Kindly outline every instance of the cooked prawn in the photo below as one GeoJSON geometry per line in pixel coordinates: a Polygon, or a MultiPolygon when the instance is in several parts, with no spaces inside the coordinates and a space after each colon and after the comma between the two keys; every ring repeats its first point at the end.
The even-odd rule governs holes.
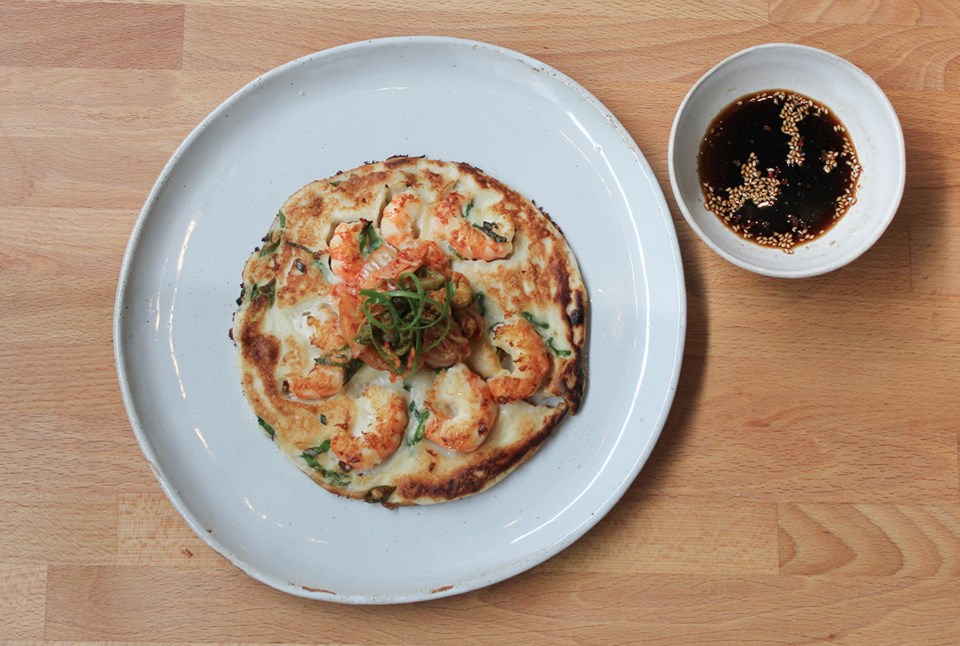
{"type": "Polygon", "coordinates": [[[381,232],[385,240],[390,244],[398,248],[412,241],[418,232],[415,228],[416,222],[419,218],[419,212],[422,207],[422,201],[415,193],[404,193],[396,194],[383,210],[381,222],[381,232]]]}
{"type": "Polygon", "coordinates": [[[335,229],[329,245],[330,264],[332,272],[341,278],[348,279],[357,275],[364,263],[360,248],[360,235],[364,228],[369,225],[369,221],[362,219],[356,222],[341,222],[335,229]]]}
{"type": "Polygon", "coordinates": [[[346,344],[342,335],[337,312],[332,307],[324,306],[318,309],[312,314],[306,315],[306,324],[311,329],[310,340],[312,345],[327,353],[344,351],[346,344]]]}
{"type": "Polygon", "coordinates": [[[352,354],[341,333],[337,314],[332,308],[322,307],[313,313],[306,316],[306,323],[310,330],[310,343],[320,350],[321,354],[308,374],[302,375],[304,360],[300,360],[298,366],[291,366],[294,375],[287,380],[289,391],[300,399],[318,399],[334,395],[343,388],[345,376],[345,364],[352,358],[352,354]]]}
{"type": "Polygon", "coordinates": [[[465,453],[474,451],[483,443],[495,426],[499,413],[499,409],[486,382],[461,362],[439,373],[425,397],[424,406],[430,413],[423,433],[429,440],[452,451],[465,453]]]}
{"type": "Polygon", "coordinates": [[[368,385],[347,417],[331,439],[330,450],[339,461],[351,469],[364,470],[369,469],[381,463],[396,451],[399,446],[408,422],[408,412],[403,395],[378,385],[368,385]],[[359,434],[354,434],[354,430],[359,430],[359,434]]]}
{"type": "Polygon", "coordinates": [[[437,204],[435,210],[435,218],[438,225],[437,233],[466,259],[490,261],[507,257],[513,251],[514,223],[505,214],[497,214],[493,220],[484,220],[480,225],[470,220],[468,211],[472,209],[473,202],[465,195],[453,190],[437,204]]]}
{"type": "Polygon", "coordinates": [[[491,378],[487,382],[495,400],[500,403],[523,399],[536,392],[550,369],[551,364],[544,342],[530,322],[522,318],[516,318],[496,326],[491,331],[492,344],[507,353],[513,362],[513,371],[504,370],[491,378]]]}
{"type": "Polygon", "coordinates": [[[296,376],[288,380],[288,387],[290,392],[300,399],[319,399],[334,395],[342,389],[344,384],[344,368],[337,366],[317,364],[313,367],[306,376],[296,376]]]}
{"type": "Polygon", "coordinates": [[[320,399],[337,393],[343,387],[344,373],[343,368],[330,365],[321,365],[311,362],[308,354],[295,337],[291,336],[284,339],[284,350],[280,360],[280,366],[284,376],[283,381],[285,389],[300,399],[320,399]]]}
{"type": "MultiPolygon", "coordinates": [[[[382,279],[392,280],[405,272],[414,272],[423,266],[447,278],[451,275],[447,258],[436,242],[425,240],[408,245],[397,251],[393,251],[389,262],[381,262],[375,267],[371,267],[369,261],[360,274],[360,283],[365,286],[374,286],[382,279]]],[[[392,250],[392,248],[384,246],[371,255],[371,259],[382,250],[392,250]]]]}

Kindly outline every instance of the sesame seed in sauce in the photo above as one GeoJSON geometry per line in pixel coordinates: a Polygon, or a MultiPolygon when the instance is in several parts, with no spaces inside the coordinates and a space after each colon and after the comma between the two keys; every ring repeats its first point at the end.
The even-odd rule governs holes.
{"type": "Polygon", "coordinates": [[[740,98],[726,107],[712,122],[701,144],[698,168],[706,207],[715,214],[733,231],[747,240],[792,253],[795,247],[823,235],[856,201],[856,187],[862,171],[853,144],[842,123],[827,107],[803,95],[783,90],[768,90],[740,98]]]}

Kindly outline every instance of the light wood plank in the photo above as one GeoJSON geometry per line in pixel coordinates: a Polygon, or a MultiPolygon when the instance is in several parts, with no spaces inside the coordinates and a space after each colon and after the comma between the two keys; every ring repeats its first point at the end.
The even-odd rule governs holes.
{"type": "MultiPolygon", "coordinates": [[[[766,19],[768,15],[768,0],[724,0],[720,2],[696,2],[687,4],[666,0],[650,0],[641,4],[625,0],[601,0],[585,4],[570,0],[531,0],[522,4],[504,0],[488,0],[481,6],[465,3],[461,0],[438,0],[431,5],[438,12],[453,12],[465,19],[478,12],[514,12],[520,14],[540,14],[552,20],[567,20],[571,16],[609,16],[640,15],[649,19],[675,17],[721,20],[748,19],[766,19]]],[[[251,7],[311,10],[316,8],[316,4],[310,0],[194,0],[189,4],[207,6],[212,8],[251,7]]],[[[396,9],[377,0],[330,0],[323,5],[331,13],[382,11],[396,9]]],[[[117,0],[121,2],[136,4],[181,4],[183,0],[117,0]]],[[[92,0],[61,0],[68,3],[88,3],[92,0]]]]}
{"type": "Polygon", "coordinates": [[[184,12],[183,6],[140,6],[103,3],[67,4],[59,2],[4,2],[0,7],[0,21],[3,25],[4,38],[0,42],[0,65],[29,67],[162,68],[177,68],[181,65],[184,12]]]}
{"type": "Polygon", "coordinates": [[[99,495],[123,492],[157,492],[159,488],[138,446],[120,407],[115,407],[115,421],[106,422],[100,415],[80,415],[75,411],[59,416],[48,414],[31,416],[28,425],[7,415],[0,417],[5,428],[17,428],[29,439],[12,448],[8,443],[0,448],[0,461],[4,465],[3,490],[11,495],[99,495]],[[37,458],[49,455],[55,449],[57,459],[37,458]]]}
{"type": "Polygon", "coordinates": [[[0,68],[0,120],[7,135],[21,137],[125,136],[140,139],[147,137],[181,140],[216,106],[255,77],[255,72],[248,70],[230,72],[208,71],[117,69],[9,68],[0,68]]]}
{"type": "Polygon", "coordinates": [[[50,569],[46,638],[140,640],[302,640],[307,626],[313,635],[350,634],[352,642],[393,643],[414,640],[435,643],[497,643],[520,636],[562,645],[595,641],[628,642],[643,634],[644,643],[714,642],[732,640],[738,643],[798,643],[839,638],[888,643],[911,641],[920,626],[926,639],[943,641],[956,632],[956,600],[960,587],[956,579],[933,581],[908,577],[830,578],[762,575],[731,577],[695,575],[589,575],[535,571],[487,589],[451,598],[380,610],[357,607],[342,607],[285,596],[232,571],[199,571],[177,568],[106,568],[57,566],[50,569]],[[767,610],[775,599],[777,610],[767,610]]]}
{"type": "MultiPolygon", "coordinates": [[[[578,80],[588,84],[599,77],[625,81],[676,81],[690,84],[720,60],[750,45],[783,41],[799,42],[833,51],[869,71],[885,89],[960,89],[960,68],[953,64],[960,39],[954,30],[937,26],[907,28],[895,25],[863,25],[843,26],[800,23],[773,25],[763,21],[707,21],[668,18],[651,20],[642,16],[588,17],[558,21],[546,16],[506,13],[481,14],[482,26],[464,20],[457,14],[442,15],[444,34],[490,42],[526,53],[565,71],[576,71],[578,80]]],[[[269,68],[298,57],[336,45],[381,36],[406,35],[415,29],[422,33],[425,15],[415,10],[377,11],[377,25],[361,12],[331,16],[323,32],[306,33],[296,27],[313,17],[306,11],[192,7],[187,12],[184,46],[184,67],[195,69],[249,69],[249,57],[239,52],[256,51],[255,58],[269,68]]]]}
{"type": "Polygon", "coordinates": [[[0,564],[0,640],[27,639],[44,639],[45,601],[47,568],[45,564],[16,561],[0,564]]]}
{"type": "Polygon", "coordinates": [[[895,2],[887,2],[883,0],[770,0],[770,18],[772,22],[809,22],[845,24],[878,23],[901,25],[915,25],[960,26],[960,7],[949,0],[899,0],[895,2]]]}
{"type": "Polygon", "coordinates": [[[63,494],[52,496],[39,494],[12,496],[5,492],[0,495],[0,515],[4,528],[0,536],[0,561],[9,563],[32,561],[44,563],[99,564],[109,565],[115,563],[117,552],[117,496],[82,496],[63,494]]]}
{"type": "MultiPolygon", "coordinates": [[[[87,423],[94,423],[100,418],[102,428],[109,426],[114,413],[122,413],[115,370],[109,363],[112,359],[109,330],[100,329],[102,345],[98,348],[77,349],[68,366],[62,366],[62,357],[52,356],[48,348],[51,343],[72,343],[83,332],[96,327],[97,323],[108,326],[113,318],[107,314],[73,330],[61,328],[45,331],[34,329],[13,328],[28,337],[17,350],[0,349],[0,357],[5,363],[0,369],[0,375],[8,379],[0,396],[0,402],[10,405],[3,417],[22,429],[40,430],[33,425],[39,421],[48,422],[59,420],[69,424],[73,415],[87,423]],[[29,411],[25,400],[33,392],[33,404],[51,406],[57,398],[69,397],[70,404],[59,410],[29,411]],[[17,361],[32,364],[36,371],[28,373],[17,368],[17,361]]],[[[41,325],[45,314],[39,313],[29,318],[41,325]]],[[[88,296],[97,290],[84,290],[88,296]]],[[[90,312],[75,307],[73,311],[90,312]]]]}
{"type": "MultiPolygon", "coordinates": [[[[752,281],[753,294],[723,293],[723,298],[731,306],[710,312],[709,329],[723,342],[722,355],[728,357],[741,356],[758,342],[767,347],[761,363],[796,364],[798,368],[808,361],[834,359],[833,369],[837,371],[856,371],[859,364],[864,379],[883,376],[874,370],[885,369],[887,360],[902,359],[906,362],[900,374],[915,377],[928,386],[950,366],[932,367],[932,371],[910,362],[941,357],[943,345],[960,343],[960,313],[953,300],[920,294],[908,298],[901,294],[880,295],[867,290],[858,297],[844,295],[832,298],[826,284],[811,280],[798,287],[784,282],[757,277],[752,281]],[[763,308],[750,306],[762,300],[763,308]]],[[[810,376],[833,382],[834,376],[810,372],[810,376]]],[[[898,402],[912,411],[915,402],[898,402]]],[[[788,374],[784,374],[783,387],[790,388],[788,374]]],[[[877,395],[892,394],[897,384],[887,383],[891,391],[877,395]]]]}
{"type": "MultiPolygon", "coordinates": [[[[884,235],[867,252],[847,266],[825,275],[808,279],[783,290],[783,294],[793,292],[797,300],[811,302],[817,299],[858,298],[862,296],[866,285],[873,299],[903,299],[913,288],[912,243],[907,219],[896,217],[884,235]]],[[[676,224],[685,264],[691,266],[687,271],[689,292],[696,298],[705,298],[714,294],[744,294],[763,286],[772,289],[778,286],[781,281],[758,276],[729,263],[709,248],[683,220],[676,224]]]]}
{"type": "Polygon", "coordinates": [[[203,542],[188,526],[163,494],[121,494],[118,500],[117,563],[123,565],[182,566],[209,568],[234,568],[231,564],[203,542]]]}
{"type": "Polygon", "coordinates": [[[930,227],[919,226],[910,228],[910,246],[913,283],[913,289],[919,293],[960,296],[960,227],[930,227]]]}
{"type": "MultiPolygon", "coordinates": [[[[54,506],[67,505],[79,494],[111,495],[121,490],[155,491],[155,484],[140,454],[124,412],[113,366],[112,330],[113,302],[122,253],[135,213],[126,211],[94,211],[78,209],[38,209],[0,208],[4,228],[0,236],[0,279],[11,288],[0,295],[0,326],[18,342],[0,346],[0,424],[18,430],[19,441],[0,444],[0,461],[5,466],[0,477],[5,495],[37,496],[54,506]],[[62,504],[55,498],[42,498],[42,494],[66,494],[62,504]],[[31,298],[16,297],[29,291],[31,298]]],[[[116,551],[115,517],[107,524],[93,512],[103,506],[79,507],[94,526],[112,527],[109,550],[116,551]]],[[[106,553],[100,550],[83,557],[71,549],[77,560],[101,559],[106,553]]],[[[38,543],[44,549],[52,545],[54,534],[38,543]]],[[[42,524],[31,526],[41,534],[42,524]]]]}
{"type": "Polygon", "coordinates": [[[12,142],[6,135],[2,122],[0,122],[0,195],[28,195],[32,190],[32,182],[29,172],[20,159],[12,142]]]}
{"type": "Polygon", "coordinates": [[[484,6],[468,20],[456,9],[438,12],[424,8],[380,8],[373,12],[358,10],[329,15],[323,32],[307,34],[293,28],[307,19],[310,12],[298,9],[255,10],[247,7],[222,8],[194,7],[188,8],[184,48],[184,66],[188,68],[238,69],[249,65],[231,53],[231,43],[256,49],[258,59],[269,61],[270,66],[329,47],[376,37],[403,36],[412,33],[443,35],[490,42],[526,53],[562,69],[577,69],[577,79],[584,83],[600,76],[624,81],[690,79],[690,64],[703,65],[703,56],[716,55],[718,43],[733,43],[747,34],[759,39],[768,28],[766,12],[743,16],[739,21],[708,20],[710,5],[703,5],[685,16],[683,7],[671,7],[673,14],[649,15],[645,10],[649,3],[625,3],[623,12],[615,15],[577,11],[564,16],[558,12],[526,12],[513,7],[504,11],[484,6]],[[428,14],[445,26],[440,30],[424,30],[428,14]],[[250,41],[253,31],[261,34],[264,40],[250,41]],[[704,41],[703,30],[709,30],[711,41],[704,41]]]}
{"type": "MultiPolygon", "coordinates": [[[[137,215],[136,211],[128,209],[110,210],[104,209],[14,207],[0,207],[0,220],[5,224],[0,231],[0,276],[6,282],[31,281],[40,276],[52,279],[40,286],[54,302],[26,304],[30,312],[39,311],[47,314],[52,309],[60,307],[62,299],[70,300],[69,280],[81,279],[85,282],[112,281],[118,276],[123,254],[137,215]],[[58,295],[53,292],[61,287],[65,293],[58,295]],[[32,235],[43,230],[43,236],[32,235]]],[[[75,322],[51,320],[48,328],[60,325],[70,328],[75,322]]],[[[113,304],[108,302],[98,302],[95,307],[107,309],[113,304]]],[[[73,301],[73,305],[82,306],[83,302],[73,301]]]]}
{"type": "Polygon", "coordinates": [[[131,138],[126,136],[105,137],[92,136],[88,137],[9,137],[8,141],[26,179],[16,183],[12,192],[0,194],[0,206],[27,206],[106,209],[115,208],[139,209],[164,165],[179,143],[176,139],[131,138]]]}
{"type": "Polygon", "coordinates": [[[734,500],[684,499],[644,494],[639,488],[633,488],[599,524],[576,543],[542,566],[545,570],[591,574],[705,573],[774,573],[778,572],[777,515],[775,505],[734,500]]]}
{"type": "MultiPolygon", "coordinates": [[[[746,306],[740,308],[740,341],[712,332],[691,337],[677,396],[682,405],[675,406],[652,457],[637,482],[667,495],[740,497],[760,501],[927,503],[956,501],[957,489],[956,426],[940,416],[943,411],[958,411],[958,393],[941,387],[952,380],[956,361],[933,363],[925,356],[908,357],[910,339],[896,341],[898,349],[884,357],[882,352],[839,350],[848,346],[838,340],[830,346],[838,351],[805,354],[810,346],[777,339],[777,326],[751,319],[746,306]],[[739,368],[740,357],[749,356],[749,330],[763,329],[768,337],[764,362],[752,362],[748,376],[739,368]],[[742,343],[742,351],[712,355],[710,347],[734,348],[742,343]],[[902,383],[912,383],[910,395],[904,396],[902,383]]],[[[736,316],[736,299],[730,298],[729,316],[736,316]]],[[[784,305],[772,306],[765,312],[783,311],[784,305]]],[[[954,348],[956,340],[949,340],[944,347],[954,348]]],[[[863,319],[885,315],[864,313],[863,319]]],[[[802,321],[792,329],[803,331],[802,321]]]]}
{"type": "Polygon", "coordinates": [[[956,577],[960,572],[960,505],[918,506],[807,504],[780,504],[779,511],[781,572],[785,574],[811,574],[930,577],[935,576],[956,577]]]}

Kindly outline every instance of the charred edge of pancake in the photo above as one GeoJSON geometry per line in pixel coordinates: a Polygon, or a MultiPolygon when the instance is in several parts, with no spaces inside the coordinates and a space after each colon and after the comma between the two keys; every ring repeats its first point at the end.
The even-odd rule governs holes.
{"type": "MultiPolygon", "coordinates": [[[[585,295],[585,287],[571,290],[571,283],[574,277],[569,275],[565,270],[554,273],[562,291],[562,318],[571,331],[572,338],[567,340],[574,354],[565,366],[558,378],[559,383],[564,387],[565,392],[560,394],[571,406],[571,414],[575,414],[579,411],[585,388],[586,377],[583,368],[586,342],[585,333],[587,313],[587,305],[585,295]],[[579,337],[580,343],[573,342],[579,337]]],[[[574,256],[560,227],[547,211],[531,200],[533,204],[541,214],[558,232],[566,245],[568,254],[574,256]]]]}
{"type": "Polygon", "coordinates": [[[571,249],[560,228],[544,209],[497,179],[483,173],[469,164],[458,163],[457,168],[463,174],[469,174],[482,188],[497,190],[514,203],[519,204],[530,202],[534,207],[557,232],[564,247],[564,255],[562,259],[552,255],[546,269],[558,286],[559,291],[557,297],[564,322],[569,328],[570,338],[564,339],[574,354],[571,358],[564,362],[563,367],[553,380],[557,392],[553,393],[562,398],[570,405],[571,414],[576,414],[582,402],[586,377],[583,368],[587,309],[584,288],[580,288],[572,272],[577,265],[571,249]]]}
{"type": "Polygon", "coordinates": [[[536,453],[566,414],[568,406],[560,404],[544,422],[537,433],[516,443],[497,449],[493,454],[479,462],[464,467],[450,474],[444,475],[439,481],[413,476],[398,479],[395,483],[402,505],[417,504],[417,500],[424,498],[434,502],[454,500],[484,491],[515,470],[536,453]]]}
{"type": "Polygon", "coordinates": [[[555,377],[553,385],[558,389],[556,393],[571,405],[571,414],[577,414],[582,400],[585,384],[585,376],[583,368],[583,350],[585,346],[586,302],[583,289],[571,288],[572,277],[569,272],[567,263],[552,258],[545,269],[552,277],[560,290],[557,295],[563,320],[569,331],[569,338],[565,338],[564,341],[573,355],[563,362],[563,367],[555,377]]]}
{"type": "Polygon", "coordinates": [[[537,204],[535,200],[531,199],[531,202],[539,211],[556,229],[566,240],[565,235],[562,230],[558,223],[554,220],[544,208],[537,204]]]}
{"type": "MultiPolygon", "coordinates": [[[[276,370],[280,362],[281,340],[262,331],[262,322],[269,305],[257,299],[250,304],[240,324],[240,346],[245,361],[255,369],[262,385],[263,393],[266,397],[266,403],[256,392],[246,392],[257,415],[266,412],[267,403],[278,413],[286,416],[297,410],[317,411],[317,407],[313,404],[288,398],[281,391],[276,378],[276,370]]],[[[244,384],[247,388],[254,386],[244,378],[244,384]]]]}
{"type": "Polygon", "coordinates": [[[393,170],[403,167],[417,160],[426,159],[426,155],[414,156],[403,154],[393,155],[387,158],[383,163],[386,168],[393,170]]]}
{"type": "Polygon", "coordinates": [[[240,326],[240,347],[246,362],[250,365],[254,366],[263,384],[264,392],[274,405],[274,396],[279,394],[273,376],[280,357],[280,341],[275,337],[262,332],[261,324],[264,313],[269,306],[265,298],[259,298],[251,302],[244,314],[240,326]]]}

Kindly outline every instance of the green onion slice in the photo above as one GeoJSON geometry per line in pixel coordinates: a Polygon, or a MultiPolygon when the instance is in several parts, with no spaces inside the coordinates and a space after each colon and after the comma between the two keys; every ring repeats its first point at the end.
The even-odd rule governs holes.
{"type": "Polygon", "coordinates": [[[497,243],[507,243],[507,238],[499,234],[496,230],[497,225],[495,223],[488,221],[484,221],[481,225],[473,224],[474,227],[480,230],[497,243]]]}
{"type": "Polygon", "coordinates": [[[535,326],[544,329],[550,328],[548,324],[540,320],[533,316],[530,312],[524,311],[520,313],[525,319],[535,326]]]}
{"type": "Polygon", "coordinates": [[[419,358],[439,345],[446,337],[452,327],[451,305],[455,289],[451,281],[443,280],[444,298],[442,303],[428,295],[429,286],[436,284],[436,276],[429,274],[423,279],[411,272],[404,272],[395,280],[396,287],[385,290],[365,289],[358,292],[364,299],[359,307],[368,325],[362,328],[363,340],[368,342],[396,374],[404,374],[404,356],[413,351],[413,361],[407,374],[408,378],[418,367],[419,358]],[[435,339],[424,347],[424,331],[439,326],[443,327],[435,339]]]}
{"type": "Polygon", "coordinates": [[[427,409],[420,411],[414,407],[412,411],[417,422],[414,432],[408,440],[408,445],[413,446],[423,439],[425,423],[429,415],[429,410],[427,409]]]}
{"type": "Polygon", "coordinates": [[[570,356],[573,352],[571,350],[561,349],[556,347],[554,343],[553,337],[549,337],[546,342],[548,346],[557,356],[564,357],[570,356]]]}
{"type": "Polygon", "coordinates": [[[270,439],[273,440],[275,439],[275,429],[268,423],[263,419],[258,416],[258,423],[270,439]]]}
{"type": "Polygon", "coordinates": [[[272,255],[276,251],[283,239],[282,232],[277,232],[276,239],[268,238],[269,242],[265,244],[259,253],[260,257],[266,257],[272,255]]]}

